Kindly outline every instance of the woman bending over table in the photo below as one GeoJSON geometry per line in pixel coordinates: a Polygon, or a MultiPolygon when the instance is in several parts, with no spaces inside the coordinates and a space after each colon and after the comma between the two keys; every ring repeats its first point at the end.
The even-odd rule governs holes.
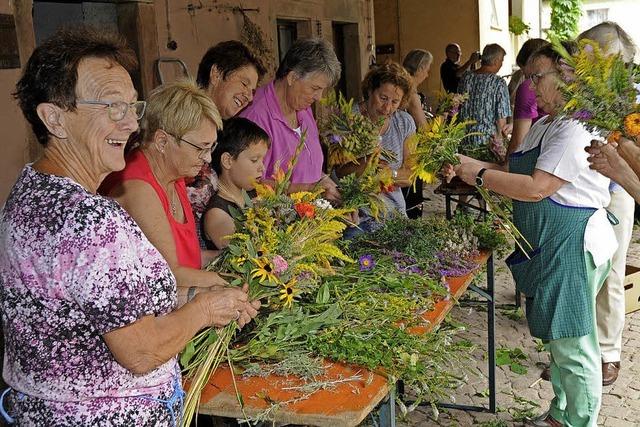
{"type": "Polygon", "coordinates": [[[564,72],[559,55],[549,46],[531,55],[531,76],[539,105],[548,115],[537,121],[526,135],[522,143],[510,157],[508,172],[496,165],[461,156],[462,163],[454,169],[465,182],[480,186],[513,199],[514,224],[533,247],[528,259],[518,250],[507,259],[518,289],[526,296],[526,315],[532,336],[542,339],[551,355],[551,379],[555,396],[547,413],[532,421],[532,425],[596,426],[602,391],[601,360],[595,313],[596,296],[610,269],[612,256],[617,247],[616,238],[604,208],[609,204],[609,179],[590,169],[585,149],[593,137],[579,122],[559,116],[565,102],[558,86],[564,72]]]}
{"type": "Polygon", "coordinates": [[[280,64],[275,76],[275,80],[257,90],[253,102],[239,115],[254,122],[268,134],[272,143],[264,159],[265,169],[263,177],[267,180],[271,179],[278,163],[284,169],[292,157],[299,143],[302,133],[306,134],[305,145],[291,176],[290,192],[308,191],[321,186],[325,191],[323,197],[333,202],[340,202],[340,194],[335,183],[323,171],[323,154],[316,122],[311,108],[312,104],[321,98],[325,89],[332,87],[340,78],[341,66],[331,45],[323,39],[300,39],[293,43],[280,64]]]}
{"type": "Polygon", "coordinates": [[[128,155],[125,169],[113,174],[107,178],[101,190],[118,201],[139,225],[147,237],[166,259],[176,277],[180,302],[191,299],[196,292],[215,287],[223,287],[227,283],[216,273],[201,269],[215,256],[214,252],[201,249],[197,238],[195,221],[185,188],[185,179],[197,175],[203,165],[211,161],[211,151],[216,147],[217,131],[222,125],[218,111],[210,98],[192,82],[184,81],[162,86],[153,91],[149,97],[147,110],[143,124],[144,141],[141,147],[128,155]]]}

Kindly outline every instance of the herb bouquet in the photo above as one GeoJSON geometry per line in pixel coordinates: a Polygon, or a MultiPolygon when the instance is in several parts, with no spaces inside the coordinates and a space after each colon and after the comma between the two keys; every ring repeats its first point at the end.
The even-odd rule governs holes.
{"type": "Polygon", "coordinates": [[[445,91],[437,93],[436,103],[437,107],[436,109],[435,116],[444,116],[448,118],[455,116],[459,111],[462,104],[468,100],[469,96],[467,93],[462,94],[454,93],[449,93],[445,91]]]}
{"type": "MultiPolygon", "coordinates": [[[[474,134],[468,132],[467,127],[474,121],[459,121],[456,114],[448,121],[442,116],[436,117],[416,131],[413,144],[414,162],[410,179],[414,182],[419,178],[426,183],[434,183],[437,175],[445,165],[454,165],[459,164],[458,151],[460,143],[464,137],[474,134]]],[[[511,213],[503,207],[503,203],[491,193],[481,187],[475,186],[477,191],[490,208],[494,216],[498,220],[502,227],[514,240],[526,255],[525,246],[529,246],[524,237],[510,220],[511,213]]]]}
{"type": "Polygon", "coordinates": [[[355,209],[369,207],[373,216],[377,218],[384,205],[380,193],[393,190],[393,181],[390,170],[380,165],[381,160],[391,161],[395,158],[394,153],[381,148],[379,134],[381,123],[375,123],[365,116],[353,110],[353,99],[347,101],[340,92],[337,99],[333,91],[328,97],[322,100],[323,105],[327,106],[329,110],[328,118],[321,123],[321,132],[322,140],[328,151],[328,166],[329,170],[349,164],[360,165],[361,160],[365,162],[364,167],[360,171],[349,174],[341,178],[338,183],[341,193],[344,207],[355,209]]]}
{"type": "Polygon", "coordinates": [[[414,162],[411,167],[412,173],[410,178],[414,183],[419,178],[429,184],[435,182],[437,175],[446,164],[455,165],[459,163],[457,155],[459,146],[462,139],[469,135],[467,128],[474,121],[458,121],[458,116],[454,115],[449,122],[444,116],[438,116],[430,120],[416,131],[412,144],[412,150],[414,162]]]}
{"type": "MultiPolygon", "coordinates": [[[[287,195],[286,191],[292,170],[303,143],[301,142],[286,174],[280,171],[275,174],[275,186],[256,184],[257,198],[253,202],[247,198],[247,207],[242,213],[234,212],[243,219],[236,224],[236,233],[232,235],[228,248],[209,268],[214,269],[229,281],[233,287],[248,283],[250,300],[261,299],[263,303],[262,310],[279,311],[289,308],[300,295],[316,291],[321,277],[333,274],[334,270],[331,264],[334,260],[351,261],[335,244],[346,226],[340,219],[351,210],[345,209],[333,209],[328,202],[320,198],[320,192],[303,192],[287,195]]],[[[189,426],[199,404],[202,389],[222,361],[229,358],[229,346],[236,334],[237,324],[233,322],[222,329],[210,328],[200,333],[190,341],[181,356],[184,376],[190,383],[185,402],[182,426],[189,426]]]]}
{"type": "Polygon", "coordinates": [[[577,54],[571,55],[557,39],[552,44],[574,74],[563,77],[561,89],[567,102],[564,108],[566,115],[581,121],[591,130],[607,132],[609,140],[616,141],[622,136],[633,138],[640,136],[640,106],[637,102],[637,91],[634,85],[640,82],[640,73],[635,65],[625,63],[620,55],[605,55],[596,42],[589,40],[580,40],[577,54]]]}

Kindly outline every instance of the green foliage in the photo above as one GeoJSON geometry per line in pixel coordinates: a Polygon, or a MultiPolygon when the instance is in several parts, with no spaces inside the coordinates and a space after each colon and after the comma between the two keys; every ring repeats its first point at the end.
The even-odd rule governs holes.
{"type": "Polygon", "coordinates": [[[514,400],[516,406],[508,408],[508,412],[512,417],[514,422],[523,422],[527,420],[535,418],[540,407],[538,403],[532,401],[518,396],[511,392],[510,394],[514,400]]]}
{"type": "Polygon", "coordinates": [[[501,314],[502,314],[511,320],[517,321],[521,320],[524,316],[524,312],[521,307],[518,307],[514,309],[502,309],[500,310],[501,314]]]}
{"type": "Polygon", "coordinates": [[[479,424],[479,427],[508,427],[508,425],[506,421],[498,419],[495,420],[485,421],[479,424]]]}
{"type": "Polygon", "coordinates": [[[551,24],[549,32],[549,37],[557,37],[562,40],[572,39],[577,35],[579,18],[582,14],[582,0],[550,0],[551,14],[551,24]]]}
{"type": "Polygon", "coordinates": [[[568,102],[563,106],[566,114],[584,122],[590,129],[633,133],[634,129],[625,129],[625,116],[637,111],[636,97],[637,93],[634,85],[639,79],[637,72],[633,67],[627,66],[619,55],[605,55],[597,43],[589,40],[580,40],[578,53],[572,57],[556,38],[552,42],[555,48],[562,56],[567,65],[574,70],[574,76],[562,82],[561,87],[564,97],[568,102]]]}
{"type": "Polygon", "coordinates": [[[531,28],[528,24],[526,24],[519,16],[513,15],[509,17],[509,31],[517,36],[527,33],[528,34],[531,28]]]}
{"type": "Polygon", "coordinates": [[[502,347],[496,350],[496,365],[501,366],[508,365],[511,371],[517,374],[525,375],[527,372],[527,368],[521,363],[527,360],[527,355],[519,348],[514,348],[502,347]]]}

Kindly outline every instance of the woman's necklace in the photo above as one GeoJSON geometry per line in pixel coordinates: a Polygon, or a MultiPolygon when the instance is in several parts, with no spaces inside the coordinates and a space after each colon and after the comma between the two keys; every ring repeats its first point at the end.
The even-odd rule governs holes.
{"type": "Polygon", "coordinates": [[[244,201],[242,196],[234,195],[229,188],[223,181],[219,181],[218,186],[218,195],[223,198],[237,205],[238,207],[243,208],[244,206],[244,201]]]}
{"type": "MultiPolygon", "coordinates": [[[[171,193],[171,197],[169,202],[171,211],[173,216],[176,217],[177,213],[177,204],[175,198],[176,200],[176,194],[175,187],[171,193]]],[[[167,193],[169,193],[168,190],[167,193]]]]}

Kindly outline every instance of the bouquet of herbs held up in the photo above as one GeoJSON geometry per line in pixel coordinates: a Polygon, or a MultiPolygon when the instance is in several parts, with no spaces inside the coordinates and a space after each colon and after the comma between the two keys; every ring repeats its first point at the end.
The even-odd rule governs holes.
{"type": "Polygon", "coordinates": [[[568,101],[564,107],[564,114],[582,122],[592,131],[607,132],[609,141],[617,141],[622,135],[630,139],[640,137],[640,106],[637,102],[638,93],[635,85],[640,84],[640,71],[636,64],[626,64],[620,55],[606,55],[596,42],[587,39],[579,41],[577,53],[571,55],[560,41],[556,40],[552,42],[555,50],[560,54],[566,66],[562,77],[561,90],[568,101]]]}
{"type": "MultiPolygon", "coordinates": [[[[348,263],[352,260],[343,253],[335,243],[341,236],[346,226],[341,220],[351,209],[334,209],[328,201],[320,198],[320,192],[303,192],[287,195],[287,189],[293,167],[304,144],[304,134],[292,160],[288,165],[286,173],[278,169],[274,176],[275,186],[256,184],[257,196],[255,200],[246,199],[246,209],[242,212],[232,212],[242,220],[236,223],[236,233],[232,235],[228,248],[209,267],[227,279],[232,286],[249,285],[250,300],[262,299],[262,310],[277,311],[290,307],[299,296],[317,290],[321,278],[335,273],[331,264],[335,259],[348,263]]],[[[237,324],[233,322],[222,329],[212,327],[200,333],[190,341],[181,355],[180,359],[185,379],[190,383],[184,405],[183,426],[189,426],[199,404],[201,392],[212,374],[223,361],[229,361],[229,346],[237,332],[237,324]]]]}
{"type": "MultiPolygon", "coordinates": [[[[412,166],[412,173],[410,178],[414,183],[419,177],[426,183],[433,183],[436,179],[438,173],[447,165],[456,165],[460,163],[458,156],[460,142],[467,136],[477,134],[468,132],[467,127],[475,122],[471,121],[459,121],[455,114],[449,121],[443,116],[435,117],[418,129],[412,142],[412,147],[414,162],[412,166]]],[[[525,246],[530,247],[525,238],[513,224],[511,220],[511,212],[504,208],[504,204],[495,196],[482,187],[475,186],[476,190],[487,204],[494,216],[506,233],[510,235],[526,255],[525,246]]]]}
{"type": "Polygon", "coordinates": [[[357,166],[357,170],[340,178],[338,184],[342,197],[344,207],[356,209],[368,207],[376,218],[385,206],[379,194],[393,190],[393,180],[389,168],[383,166],[380,160],[391,161],[395,158],[394,153],[381,147],[379,134],[382,123],[375,123],[365,116],[355,111],[353,106],[354,100],[347,100],[340,92],[337,97],[333,92],[321,102],[329,109],[328,117],[321,122],[321,138],[328,151],[328,170],[339,169],[347,165],[357,166]]]}

